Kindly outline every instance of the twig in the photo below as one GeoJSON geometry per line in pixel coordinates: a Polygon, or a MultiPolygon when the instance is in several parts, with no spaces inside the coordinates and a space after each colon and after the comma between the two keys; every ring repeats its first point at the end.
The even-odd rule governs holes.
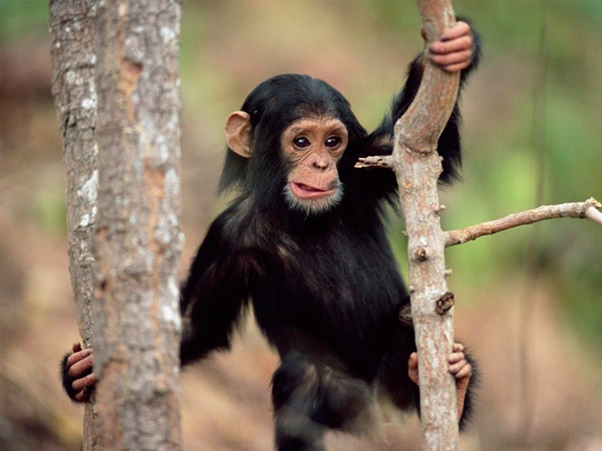
{"type": "Polygon", "coordinates": [[[354,167],[359,169],[372,168],[384,169],[385,168],[392,169],[391,156],[369,156],[371,157],[359,158],[354,167]]]}
{"type": "Polygon", "coordinates": [[[535,209],[509,215],[503,218],[479,224],[458,230],[445,232],[445,246],[449,247],[474,240],[482,236],[489,235],[515,227],[530,224],[548,219],[569,217],[574,218],[588,218],[602,226],[602,214],[599,210],[602,206],[602,204],[592,197],[584,202],[568,203],[556,205],[542,206],[535,209]]]}

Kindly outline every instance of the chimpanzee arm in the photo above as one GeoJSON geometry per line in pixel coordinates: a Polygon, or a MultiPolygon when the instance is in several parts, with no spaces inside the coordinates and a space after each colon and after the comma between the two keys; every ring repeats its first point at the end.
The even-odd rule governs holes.
{"type": "MultiPolygon", "coordinates": [[[[181,364],[184,365],[205,356],[212,350],[229,348],[231,334],[247,303],[247,298],[243,275],[234,250],[224,230],[224,226],[230,214],[230,209],[213,223],[191,266],[190,274],[181,291],[181,308],[184,326],[180,352],[181,364]]],[[[97,381],[93,372],[93,361],[94,357],[92,349],[82,349],[81,344],[75,343],[70,351],[60,361],[60,375],[63,386],[69,397],[75,402],[87,402],[97,381]]]]}
{"type": "MultiPolygon", "coordinates": [[[[375,155],[389,155],[392,151],[392,143],[395,123],[407,110],[415,97],[421,83],[426,57],[424,52],[416,57],[409,66],[406,83],[403,89],[394,97],[390,111],[383,119],[381,123],[374,132],[369,135],[363,143],[358,143],[356,150],[360,157],[375,155]]],[[[461,120],[458,99],[455,104],[449,120],[438,141],[438,151],[443,158],[443,172],[439,180],[444,183],[450,183],[457,175],[457,171],[461,164],[461,151],[459,127],[461,120]]],[[[471,29],[472,44],[470,65],[461,71],[460,86],[464,86],[469,75],[478,66],[481,51],[479,35],[471,29]]],[[[385,175],[378,170],[370,171],[362,170],[366,172],[379,172],[378,176],[371,177],[376,184],[371,186],[377,191],[389,194],[396,189],[395,177],[391,174],[385,175]]]]}
{"type": "Polygon", "coordinates": [[[248,297],[241,259],[237,258],[237,252],[225,231],[225,226],[232,210],[228,210],[213,223],[191,266],[189,276],[181,291],[181,309],[184,325],[180,352],[181,364],[184,365],[204,357],[212,350],[229,349],[231,336],[236,324],[239,322],[248,303],[248,297]]]}

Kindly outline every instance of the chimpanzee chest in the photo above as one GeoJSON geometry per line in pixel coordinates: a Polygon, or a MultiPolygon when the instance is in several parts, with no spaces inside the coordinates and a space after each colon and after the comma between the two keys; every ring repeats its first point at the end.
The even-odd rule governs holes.
{"type": "Polygon", "coordinates": [[[262,269],[250,276],[249,287],[258,323],[272,342],[277,342],[279,331],[291,326],[325,342],[337,350],[337,354],[349,354],[351,359],[364,354],[368,347],[376,354],[385,348],[393,333],[399,305],[406,296],[405,289],[386,237],[357,237],[339,234],[334,236],[316,237],[311,240],[292,240],[275,242],[272,258],[262,264],[262,269]]]}

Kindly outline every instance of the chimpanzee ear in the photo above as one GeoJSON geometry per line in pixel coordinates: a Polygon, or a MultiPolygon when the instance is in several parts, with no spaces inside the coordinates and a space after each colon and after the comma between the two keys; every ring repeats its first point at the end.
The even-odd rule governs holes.
{"type": "Polygon", "coordinates": [[[252,152],[251,143],[251,138],[250,134],[251,130],[250,115],[243,111],[236,111],[231,113],[227,119],[225,127],[225,134],[227,146],[233,151],[244,158],[249,158],[252,152]]]}

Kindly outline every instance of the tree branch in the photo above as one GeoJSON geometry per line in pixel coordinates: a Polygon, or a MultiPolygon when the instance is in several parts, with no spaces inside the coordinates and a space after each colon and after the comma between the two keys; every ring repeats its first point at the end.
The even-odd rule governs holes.
{"type": "Polygon", "coordinates": [[[472,241],[482,236],[489,235],[515,227],[526,225],[549,219],[570,217],[571,218],[588,218],[602,226],[602,214],[599,210],[602,206],[596,199],[590,198],[584,202],[568,203],[556,205],[543,206],[530,210],[509,215],[503,218],[471,226],[463,229],[445,232],[445,246],[448,247],[472,241]]]}
{"type": "MultiPolygon", "coordinates": [[[[451,74],[427,61],[419,89],[411,105],[395,125],[395,140],[393,154],[388,160],[377,159],[381,168],[384,163],[391,165],[396,174],[402,211],[408,237],[409,277],[412,315],[419,358],[419,378],[422,437],[422,449],[430,451],[458,449],[458,424],[456,390],[454,379],[448,371],[447,355],[451,352],[454,340],[453,321],[453,296],[447,289],[444,255],[444,236],[439,219],[440,203],[438,196],[438,180],[442,170],[441,158],[436,150],[438,139],[450,117],[457,95],[459,83],[459,74],[451,74]]],[[[427,45],[438,40],[443,31],[455,25],[455,17],[449,0],[417,0],[427,39],[427,45]]]]}
{"type": "Polygon", "coordinates": [[[374,168],[381,169],[392,169],[391,156],[369,156],[371,157],[359,158],[354,167],[358,169],[370,169],[374,168]]]}

